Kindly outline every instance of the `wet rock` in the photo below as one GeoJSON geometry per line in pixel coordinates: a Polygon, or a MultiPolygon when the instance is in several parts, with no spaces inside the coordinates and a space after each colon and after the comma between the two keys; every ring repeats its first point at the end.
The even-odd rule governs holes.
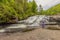
{"type": "MultiPolygon", "coordinates": [[[[20,21],[18,21],[18,24],[14,24],[10,25],[6,28],[0,31],[1,32],[13,32],[20,31],[33,29],[41,27],[41,21],[45,21],[45,24],[48,24],[50,23],[49,19],[50,21],[50,17],[49,16],[41,15],[36,15],[38,16],[33,16],[28,18],[28,19],[20,21]]],[[[53,20],[55,19],[51,18],[52,24],[53,24],[53,21],[52,20],[53,20]]],[[[50,26],[49,26],[50,28],[54,28],[50,26]]],[[[48,28],[48,26],[46,27],[48,28]]],[[[54,23],[55,23],[55,22],[54,21],[54,23]]],[[[46,26],[47,25],[45,25],[45,26],[46,26]]],[[[56,27],[55,26],[55,28],[56,28],[56,27]]]]}
{"type": "Polygon", "coordinates": [[[38,16],[34,16],[30,17],[27,19],[23,21],[21,21],[19,22],[27,25],[30,26],[40,26],[40,22],[43,20],[46,20],[44,21],[48,22],[49,17],[44,15],[36,15],[38,16]]]}

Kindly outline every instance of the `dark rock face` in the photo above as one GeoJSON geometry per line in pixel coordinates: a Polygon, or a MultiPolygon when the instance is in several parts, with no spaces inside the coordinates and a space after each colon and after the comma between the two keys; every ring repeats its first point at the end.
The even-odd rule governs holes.
{"type": "Polygon", "coordinates": [[[55,22],[55,19],[53,17],[49,17],[49,22],[55,22]]]}
{"type": "Polygon", "coordinates": [[[49,22],[57,22],[57,24],[60,24],[60,17],[56,16],[58,17],[52,16],[49,17],[49,22]]]}

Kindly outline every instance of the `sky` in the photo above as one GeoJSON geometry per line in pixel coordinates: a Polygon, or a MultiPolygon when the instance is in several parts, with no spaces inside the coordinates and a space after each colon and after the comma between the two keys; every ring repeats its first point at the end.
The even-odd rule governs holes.
{"type": "MultiPolygon", "coordinates": [[[[38,6],[41,4],[44,10],[45,10],[51,7],[60,3],[60,0],[35,0],[38,6]]],[[[29,0],[31,1],[33,0],[29,0]]]]}

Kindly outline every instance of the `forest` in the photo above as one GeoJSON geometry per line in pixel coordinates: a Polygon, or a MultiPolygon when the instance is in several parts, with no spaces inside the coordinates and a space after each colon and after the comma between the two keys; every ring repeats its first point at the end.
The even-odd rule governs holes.
{"type": "Polygon", "coordinates": [[[60,13],[60,4],[56,5],[52,7],[47,10],[43,10],[42,5],[41,7],[41,3],[39,7],[41,8],[40,9],[38,12],[36,1],[35,3],[35,0],[27,2],[29,1],[27,0],[0,0],[0,23],[9,23],[13,22],[14,23],[16,21],[18,21],[25,19],[31,16],[38,15],[53,15],[59,13],[60,13]],[[14,20],[15,20],[15,21],[14,21],[14,20]]]}

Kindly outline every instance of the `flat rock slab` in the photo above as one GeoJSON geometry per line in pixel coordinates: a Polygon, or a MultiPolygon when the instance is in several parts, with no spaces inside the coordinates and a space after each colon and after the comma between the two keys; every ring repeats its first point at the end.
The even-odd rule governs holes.
{"type": "Polygon", "coordinates": [[[3,29],[0,29],[0,33],[11,33],[21,31],[19,32],[27,31],[35,29],[36,28],[32,27],[22,24],[14,24],[10,25],[7,27],[3,29]]]}
{"type": "Polygon", "coordinates": [[[6,28],[27,28],[27,25],[21,24],[13,24],[8,27],[6,28]]]}
{"type": "Polygon", "coordinates": [[[7,27],[3,29],[0,29],[0,33],[9,32],[21,31],[23,30],[21,29],[26,29],[28,27],[26,25],[22,24],[14,24],[10,25],[7,27]]]}

